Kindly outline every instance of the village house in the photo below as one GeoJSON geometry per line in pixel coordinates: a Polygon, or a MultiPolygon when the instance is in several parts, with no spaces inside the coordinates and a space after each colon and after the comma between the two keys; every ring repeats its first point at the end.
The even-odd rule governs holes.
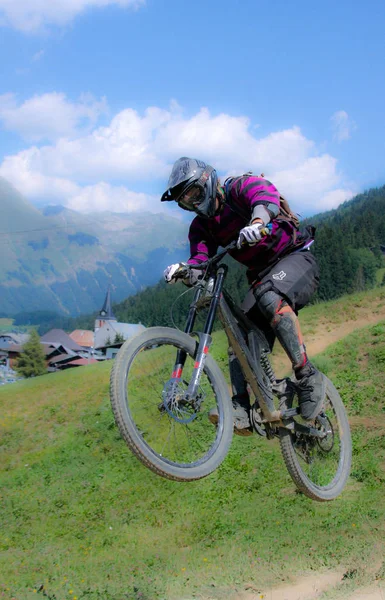
{"type": "MultiPolygon", "coordinates": [[[[95,322],[94,331],[77,329],[68,334],[63,329],[52,329],[39,338],[46,357],[47,371],[51,372],[91,364],[103,360],[114,358],[124,341],[136,335],[146,328],[141,324],[128,324],[118,322],[112,310],[110,288],[107,292],[103,306],[95,322]]],[[[2,333],[0,337],[0,364],[6,369],[13,369],[18,358],[23,349],[24,344],[29,338],[29,334],[2,333]]]]}

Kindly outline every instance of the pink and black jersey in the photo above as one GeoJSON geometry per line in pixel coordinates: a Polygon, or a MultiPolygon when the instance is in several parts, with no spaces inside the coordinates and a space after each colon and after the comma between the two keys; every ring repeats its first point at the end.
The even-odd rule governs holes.
{"type": "Polygon", "coordinates": [[[290,251],[290,246],[294,248],[301,244],[299,234],[294,247],[294,241],[297,232],[293,224],[289,221],[279,217],[280,195],[276,187],[264,178],[246,175],[231,180],[226,190],[226,201],[220,214],[208,219],[196,216],[190,226],[189,237],[191,254],[188,264],[198,264],[215,255],[219,246],[223,247],[237,239],[241,229],[250,223],[254,207],[260,203],[273,215],[279,215],[271,219],[272,230],[270,234],[253,246],[246,245],[240,249],[234,249],[229,252],[234,259],[248,267],[248,279],[252,281],[258,278],[258,274],[271,265],[275,264],[280,257],[290,251]]]}

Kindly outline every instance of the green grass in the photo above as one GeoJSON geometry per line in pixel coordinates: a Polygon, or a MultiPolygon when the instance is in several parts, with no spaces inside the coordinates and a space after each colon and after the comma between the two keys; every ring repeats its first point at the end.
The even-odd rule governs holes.
{"type": "Polygon", "coordinates": [[[13,319],[7,318],[0,318],[0,327],[7,326],[11,326],[13,323],[13,319]]]}
{"type": "Polygon", "coordinates": [[[13,319],[7,318],[0,318],[0,333],[4,333],[7,332],[12,331],[12,329],[13,319]]]}
{"type": "MultiPolygon", "coordinates": [[[[228,598],[233,590],[242,590],[247,583],[259,590],[297,573],[342,565],[346,570],[355,569],[356,582],[365,581],[365,570],[384,579],[384,565],[376,564],[385,554],[385,385],[383,376],[385,359],[385,322],[354,333],[317,358],[318,365],[326,365],[348,408],[353,428],[354,453],[352,475],[344,495],[332,503],[317,504],[297,492],[283,465],[278,444],[257,438],[234,438],[230,453],[220,468],[205,480],[186,484],[161,479],[147,469],[132,456],[118,434],[108,401],[110,363],[73,369],[0,388],[0,597],[22,600],[39,597],[61,600],[72,598],[91,600],[155,599],[228,598]]],[[[221,332],[217,334],[213,352],[221,366],[227,362],[225,340],[221,332]]],[[[320,304],[307,310],[322,311],[320,304]]]]}
{"type": "Polygon", "coordinates": [[[14,319],[8,318],[0,318],[0,336],[1,334],[12,333],[27,333],[32,329],[35,327],[31,326],[25,325],[19,326],[21,325],[15,326],[13,325],[14,321],[14,319]]]}
{"type": "Polygon", "coordinates": [[[385,274],[385,267],[382,267],[378,269],[376,273],[376,279],[377,285],[381,285],[385,274]]]}
{"type": "Polygon", "coordinates": [[[370,314],[375,314],[385,306],[385,288],[375,288],[371,290],[343,296],[339,299],[315,304],[307,307],[300,311],[300,315],[301,327],[305,336],[312,329],[314,330],[315,325],[323,324],[327,327],[331,328],[335,325],[341,324],[348,320],[354,320],[358,315],[358,309],[365,310],[370,314]]]}

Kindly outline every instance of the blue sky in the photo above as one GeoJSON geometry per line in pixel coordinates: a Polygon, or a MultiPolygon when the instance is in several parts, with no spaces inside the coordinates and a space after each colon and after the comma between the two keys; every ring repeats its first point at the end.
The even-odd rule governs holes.
{"type": "Polygon", "coordinates": [[[0,93],[0,174],[8,179],[35,204],[60,203],[81,211],[165,210],[159,202],[172,162],[182,155],[196,156],[213,164],[223,176],[250,170],[265,173],[288,197],[292,205],[304,215],[327,210],[368,187],[385,184],[385,2],[370,0],[364,4],[351,0],[312,2],[197,0],[193,3],[174,0],[37,0],[0,0],[0,50],[2,75],[0,93]]]}

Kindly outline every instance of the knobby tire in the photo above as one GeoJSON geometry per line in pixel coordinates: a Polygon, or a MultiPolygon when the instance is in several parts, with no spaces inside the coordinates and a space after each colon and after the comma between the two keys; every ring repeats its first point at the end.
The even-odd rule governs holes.
{"type": "MultiPolygon", "coordinates": [[[[213,392],[222,425],[212,432],[210,436],[215,438],[215,442],[210,450],[197,461],[191,464],[179,464],[173,460],[169,460],[156,451],[145,441],[145,437],[137,426],[130,411],[130,400],[127,390],[127,386],[130,379],[130,370],[140,352],[151,352],[151,349],[165,346],[185,351],[190,358],[194,360],[198,345],[197,340],[185,333],[167,327],[153,327],[125,342],[116,356],[111,373],[110,384],[110,399],[116,423],[125,442],[137,458],[148,468],[160,476],[177,481],[190,481],[199,479],[208,475],[218,467],[226,456],[231,443],[233,432],[233,421],[232,406],[226,382],[219,368],[210,355],[207,356],[203,372],[213,392]]],[[[170,376],[174,364],[169,364],[170,376]]],[[[201,418],[208,418],[207,413],[201,418]]],[[[215,427],[209,422],[208,427],[215,427]]]]}
{"type": "Polygon", "coordinates": [[[345,409],[338,391],[329,379],[325,376],[326,382],[326,397],[333,409],[338,427],[338,433],[341,444],[339,451],[339,462],[336,474],[331,482],[326,485],[318,485],[312,481],[306,474],[301,466],[295,447],[295,436],[290,430],[283,428],[279,429],[281,451],[289,474],[300,491],[313,500],[321,502],[334,500],[343,490],[349,477],[351,464],[352,448],[350,429],[345,409]]]}

